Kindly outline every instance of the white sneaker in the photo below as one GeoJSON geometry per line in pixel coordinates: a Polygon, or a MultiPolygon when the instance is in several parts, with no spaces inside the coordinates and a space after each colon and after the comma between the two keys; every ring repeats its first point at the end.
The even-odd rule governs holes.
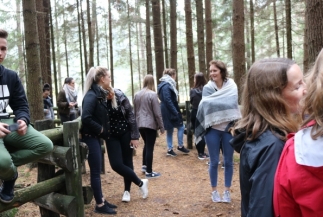
{"type": "Polygon", "coordinates": [[[142,179],[141,182],[142,180],[143,184],[140,188],[140,192],[142,196],[143,200],[144,199],[148,197],[148,179],[142,179]]]}
{"type": "Polygon", "coordinates": [[[130,193],[127,191],[125,191],[123,195],[122,200],[124,202],[130,202],[130,193]]]}
{"type": "Polygon", "coordinates": [[[222,201],[218,192],[219,191],[214,191],[213,190],[212,195],[211,197],[213,202],[218,202],[216,203],[221,202],[222,202],[222,201]]]}
{"type": "Polygon", "coordinates": [[[226,203],[230,203],[231,202],[231,198],[230,193],[227,189],[225,192],[224,190],[222,202],[226,203]]]}

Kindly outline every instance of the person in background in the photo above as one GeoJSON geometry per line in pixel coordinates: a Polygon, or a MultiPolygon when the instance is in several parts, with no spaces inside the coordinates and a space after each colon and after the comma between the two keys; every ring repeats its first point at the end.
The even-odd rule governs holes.
{"type": "Polygon", "coordinates": [[[175,83],[176,75],[176,69],[168,68],[164,70],[162,79],[160,78],[161,83],[158,86],[158,95],[161,102],[161,109],[164,127],[167,132],[167,155],[175,157],[177,154],[173,150],[173,134],[174,128],[177,128],[177,133],[178,145],[177,150],[182,152],[184,154],[188,154],[189,150],[184,147],[183,142],[184,130],[184,126],[182,116],[178,104],[178,92],[176,88],[176,81],[175,83]]]}
{"type": "Polygon", "coordinates": [[[45,119],[54,119],[54,115],[53,106],[52,98],[48,95],[50,95],[50,85],[47,83],[45,83],[43,87],[43,95],[44,111],[44,115],[45,119]]]}
{"type": "Polygon", "coordinates": [[[142,170],[145,174],[146,178],[156,178],[160,176],[160,173],[152,171],[153,155],[154,147],[157,135],[157,130],[159,129],[162,135],[165,132],[159,103],[157,94],[155,91],[154,77],[149,74],[145,76],[143,83],[143,89],[136,93],[134,99],[134,110],[136,118],[140,133],[144,141],[143,155],[142,166],[142,170]]]}
{"type": "Polygon", "coordinates": [[[77,109],[76,111],[77,105],[77,91],[75,88],[75,82],[73,78],[69,77],[65,79],[64,84],[62,89],[58,94],[57,101],[58,113],[60,117],[62,123],[76,119],[77,109]]]}
{"type": "MultiPolygon", "coordinates": [[[[314,66],[309,70],[305,79],[307,86],[307,94],[302,102],[303,110],[302,114],[304,119],[301,129],[294,135],[290,135],[283,149],[276,171],[274,185],[274,210],[275,216],[287,217],[291,216],[296,217],[304,217],[323,216],[323,197],[322,199],[323,190],[323,109],[322,111],[323,97],[322,87],[323,83],[323,48],[317,57],[314,66]]],[[[299,86],[294,87],[299,89],[299,86]]]]}
{"type": "Polygon", "coordinates": [[[7,42],[8,32],[0,28],[0,101],[1,106],[0,111],[0,178],[3,182],[0,188],[0,201],[3,203],[11,203],[14,198],[14,186],[18,176],[17,167],[37,160],[50,153],[53,149],[53,143],[49,138],[34,129],[30,123],[30,116],[27,98],[22,84],[17,73],[9,69],[5,68],[2,64],[5,59],[8,50],[8,46],[7,42]],[[9,118],[9,114],[5,112],[8,104],[13,111],[14,119],[9,118]]]}
{"type": "Polygon", "coordinates": [[[247,74],[241,99],[241,104],[243,108],[242,118],[238,121],[234,127],[234,131],[236,135],[231,142],[236,151],[240,152],[240,180],[241,202],[241,217],[251,216],[274,217],[273,204],[273,192],[275,171],[288,134],[297,131],[300,123],[297,117],[299,113],[300,109],[299,103],[306,92],[305,84],[303,81],[303,74],[300,68],[294,61],[284,58],[268,58],[257,61],[252,65],[247,74]]]}
{"type": "MultiPolygon", "coordinates": [[[[199,72],[194,75],[194,86],[190,91],[190,102],[192,107],[191,114],[191,121],[192,129],[195,130],[195,123],[198,106],[202,98],[202,92],[203,88],[206,83],[206,81],[203,72],[199,72]]],[[[206,143],[204,137],[203,139],[202,137],[200,142],[196,143],[196,147],[198,154],[198,159],[202,160],[210,158],[209,157],[205,152],[205,147],[206,143]]]]}
{"type": "Polygon", "coordinates": [[[107,95],[109,87],[110,79],[107,68],[102,67],[98,67],[90,69],[87,75],[84,88],[84,96],[82,104],[83,110],[81,118],[82,126],[80,130],[82,137],[82,141],[87,144],[89,152],[88,155],[88,161],[90,169],[90,174],[91,186],[96,204],[94,212],[105,214],[116,214],[115,208],[117,208],[117,206],[108,202],[103,196],[101,184],[101,176],[102,162],[103,160],[100,139],[101,138],[105,140],[109,139],[110,134],[109,133],[110,129],[107,103],[107,95]]]}
{"type": "Polygon", "coordinates": [[[229,78],[226,66],[222,61],[216,60],[209,61],[210,80],[203,88],[202,95],[202,99],[198,107],[195,126],[195,132],[196,142],[199,142],[204,135],[210,157],[209,173],[212,191],[211,198],[213,202],[224,202],[229,203],[231,202],[230,189],[232,183],[233,169],[233,153],[234,151],[229,142],[232,136],[228,130],[228,126],[230,126],[232,122],[238,120],[241,116],[238,103],[238,91],[237,86],[233,79],[229,78]],[[217,188],[219,155],[221,142],[223,150],[225,167],[224,170],[224,190],[223,197],[221,198],[217,188]]]}

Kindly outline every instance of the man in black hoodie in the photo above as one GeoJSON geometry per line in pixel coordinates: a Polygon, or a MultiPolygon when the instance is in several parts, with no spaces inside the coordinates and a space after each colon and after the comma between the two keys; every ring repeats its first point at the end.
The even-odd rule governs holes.
{"type": "Polygon", "coordinates": [[[23,87],[17,73],[4,67],[2,64],[6,56],[8,48],[7,45],[7,39],[8,33],[4,30],[0,28],[0,179],[4,181],[0,189],[0,201],[4,203],[10,203],[14,197],[14,184],[18,177],[17,167],[30,162],[37,160],[51,152],[53,148],[53,144],[50,139],[34,129],[30,124],[30,120],[29,109],[26,95],[23,87]],[[13,111],[14,119],[10,119],[6,109],[8,104],[13,111]]]}

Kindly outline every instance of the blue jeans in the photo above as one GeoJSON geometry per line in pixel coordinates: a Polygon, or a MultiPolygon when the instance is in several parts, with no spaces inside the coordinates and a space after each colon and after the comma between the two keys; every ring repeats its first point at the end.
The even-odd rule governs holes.
{"type": "Polygon", "coordinates": [[[234,150],[230,144],[229,143],[230,139],[232,139],[232,135],[228,132],[220,131],[212,128],[208,130],[208,131],[205,135],[205,140],[208,148],[210,159],[209,174],[211,183],[211,187],[217,187],[218,167],[220,147],[221,141],[222,143],[223,155],[224,159],[224,163],[225,169],[224,168],[225,187],[231,187],[232,178],[233,174],[233,156],[234,150]]]}
{"type": "MultiPolygon", "coordinates": [[[[177,130],[177,132],[178,146],[181,147],[183,146],[184,127],[184,125],[183,125],[179,127],[177,127],[178,132],[177,130]]],[[[173,128],[169,130],[167,130],[167,144],[168,150],[172,150],[173,148],[173,134],[174,128],[173,128]]]]}

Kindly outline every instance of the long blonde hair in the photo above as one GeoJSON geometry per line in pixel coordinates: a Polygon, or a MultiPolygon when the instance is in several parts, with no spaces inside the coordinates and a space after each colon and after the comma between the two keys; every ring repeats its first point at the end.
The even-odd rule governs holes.
{"type": "Polygon", "coordinates": [[[322,92],[323,84],[323,48],[319,54],[312,68],[308,72],[305,78],[305,81],[307,85],[307,93],[304,99],[303,103],[304,105],[302,115],[307,116],[305,120],[302,125],[304,126],[312,120],[316,121],[312,129],[311,135],[313,139],[317,139],[318,137],[323,135],[323,90],[322,92]]]}
{"type": "Polygon", "coordinates": [[[256,138],[266,130],[269,129],[282,140],[286,140],[287,133],[298,131],[298,122],[289,110],[288,106],[282,96],[282,92],[288,83],[287,72],[291,66],[295,64],[295,62],[289,59],[283,58],[270,58],[268,59],[263,59],[254,63],[250,69],[245,80],[242,96],[242,119],[236,124],[235,129],[242,129],[246,131],[246,135],[249,140],[252,140],[256,138]],[[277,129],[281,133],[277,134],[277,129]]]}

